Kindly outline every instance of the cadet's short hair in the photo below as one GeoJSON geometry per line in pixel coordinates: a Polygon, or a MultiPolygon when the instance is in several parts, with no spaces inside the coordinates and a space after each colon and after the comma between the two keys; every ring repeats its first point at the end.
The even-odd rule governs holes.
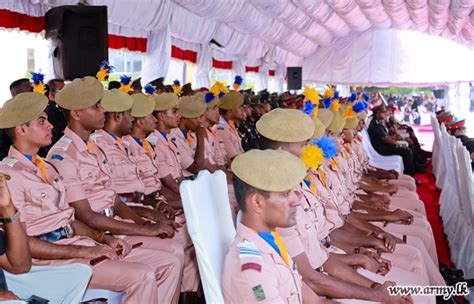
{"type": "Polygon", "coordinates": [[[246,199],[249,194],[254,193],[260,194],[266,198],[270,196],[269,192],[262,190],[256,188],[249,185],[237,177],[238,176],[233,175],[233,182],[234,190],[236,198],[239,208],[242,212],[246,212],[247,208],[246,207],[246,199]]]}
{"type": "MultiPolygon", "coordinates": [[[[22,78],[12,82],[9,87],[12,97],[14,97],[19,94],[28,91],[22,91],[21,85],[25,82],[29,82],[31,81],[27,78],[22,78]]],[[[32,89],[29,91],[33,91],[32,89]]]]}
{"type": "Polygon", "coordinates": [[[264,150],[269,149],[275,150],[282,146],[286,146],[287,144],[288,143],[277,141],[275,141],[267,138],[263,136],[260,136],[259,141],[259,143],[260,149],[264,150]]]}
{"type": "Polygon", "coordinates": [[[110,81],[108,85],[108,90],[117,89],[119,89],[121,87],[121,83],[118,81],[110,81]]]}

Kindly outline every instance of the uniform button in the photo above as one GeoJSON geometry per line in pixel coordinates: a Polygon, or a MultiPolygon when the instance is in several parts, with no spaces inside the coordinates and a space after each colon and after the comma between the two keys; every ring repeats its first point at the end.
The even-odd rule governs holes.
{"type": "Polygon", "coordinates": [[[92,177],[92,173],[90,171],[88,174],[88,177],[92,177]]]}
{"type": "Polygon", "coordinates": [[[305,224],[305,228],[308,229],[310,229],[310,225],[309,224],[305,224]]]}
{"type": "Polygon", "coordinates": [[[296,290],[294,289],[292,289],[290,293],[291,297],[292,296],[296,294],[296,290]]]}
{"type": "Polygon", "coordinates": [[[42,199],[43,198],[47,197],[46,196],[46,195],[43,191],[41,194],[42,199]]]}

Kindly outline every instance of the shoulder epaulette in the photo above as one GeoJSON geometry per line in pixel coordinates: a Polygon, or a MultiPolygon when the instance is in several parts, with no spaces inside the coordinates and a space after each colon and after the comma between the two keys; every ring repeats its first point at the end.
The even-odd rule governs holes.
{"type": "Polygon", "coordinates": [[[52,150],[57,149],[64,150],[62,151],[67,151],[68,148],[72,142],[72,139],[68,137],[64,136],[52,147],[52,150]]]}
{"type": "Polygon", "coordinates": [[[7,166],[11,168],[15,167],[14,166],[18,161],[19,160],[13,157],[6,157],[0,162],[0,166],[7,166]]]}

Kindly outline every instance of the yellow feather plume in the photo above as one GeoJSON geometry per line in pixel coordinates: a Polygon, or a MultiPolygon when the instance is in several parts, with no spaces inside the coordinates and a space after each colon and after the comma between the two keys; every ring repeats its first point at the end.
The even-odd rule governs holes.
{"type": "Polygon", "coordinates": [[[209,91],[215,96],[218,96],[220,92],[220,86],[223,85],[219,82],[216,82],[210,89],[209,91]]]}
{"type": "Polygon", "coordinates": [[[131,88],[132,84],[130,83],[128,84],[121,84],[120,88],[119,89],[124,92],[127,93],[128,93],[133,90],[131,88]]]}
{"type": "Polygon", "coordinates": [[[331,105],[330,110],[334,112],[338,112],[341,106],[340,104],[340,100],[336,99],[335,101],[334,99],[331,105]]]}
{"type": "Polygon", "coordinates": [[[357,115],[353,109],[352,106],[348,105],[344,111],[342,116],[347,119],[348,118],[356,117],[357,115]]]}
{"type": "Polygon", "coordinates": [[[328,87],[325,91],[324,95],[326,99],[327,98],[333,98],[334,96],[334,90],[332,88],[328,87]]]}
{"type": "Polygon", "coordinates": [[[46,91],[44,83],[40,82],[42,83],[34,84],[33,85],[33,92],[39,93],[43,95],[44,95],[46,91]]]}
{"type": "Polygon", "coordinates": [[[304,162],[306,166],[312,170],[316,170],[324,161],[324,154],[322,150],[316,145],[307,145],[303,150],[301,157],[301,158],[304,162]]]}
{"type": "Polygon", "coordinates": [[[306,85],[303,94],[305,96],[305,100],[307,100],[311,101],[312,104],[318,105],[321,99],[321,98],[318,93],[315,89],[307,86],[306,85]]]}
{"type": "Polygon", "coordinates": [[[100,67],[100,68],[96,75],[96,79],[97,77],[99,81],[105,81],[107,76],[108,76],[108,70],[103,67],[100,67]]]}
{"type": "Polygon", "coordinates": [[[174,85],[172,86],[174,94],[178,95],[181,91],[181,87],[179,86],[174,85]]]}

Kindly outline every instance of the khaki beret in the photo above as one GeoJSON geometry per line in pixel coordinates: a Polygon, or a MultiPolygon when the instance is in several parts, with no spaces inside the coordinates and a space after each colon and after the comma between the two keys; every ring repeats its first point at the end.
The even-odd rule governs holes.
{"type": "Polygon", "coordinates": [[[207,109],[206,105],[203,103],[199,101],[199,99],[193,96],[188,96],[190,97],[182,97],[178,102],[177,106],[180,112],[182,117],[187,118],[195,118],[199,117],[204,114],[207,109]]]}
{"type": "Polygon", "coordinates": [[[176,94],[172,93],[163,93],[154,96],[155,106],[155,111],[165,111],[169,109],[171,109],[175,107],[178,101],[178,97],[176,94]]]}
{"type": "Polygon", "coordinates": [[[17,95],[13,98],[9,100],[5,103],[3,107],[0,111],[0,128],[3,129],[12,128],[17,126],[28,122],[36,118],[44,111],[48,104],[48,99],[45,95],[37,93],[29,92],[25,92],[17,95]]]}
{"type": "Polygon", "coordinates": [[[263,136],[271,140],[290,143],[293,142],[301,142],[310,139],[314,134],[315,126],[312,119],[302,111],[293,109],[283,109],[277,108],[265,114],[257,121],[256,126],[257,131],[263,136]]]}
{"type": "Polygon", "coordinates": [[[94,105],[102,99],[104,92],[104,88],[102,84],[99,80],[94,77],[86,76],[87,77],[74,79],[71,83],[66,84],[62,90],[56,94],[55,100],[58,105],[63,108],[69,110],[82,110],[90,107],[94,105]]]}
{"type": "Polygon", "coordinates": [[[317,118],[324,124],[325,128],[328,128],[332,121],[334,116],[334,113],[328,109],[319,109],[317,118]]]}
{"type": "Polygon", "coordinates": [[[358,118],[362,120],[365,120],[366,119],[368,114],[367,111],[365,111],[361,112],[359,115],[358,113],[358,118]]]}
{"type": "Polygon", "coordinates": [[[236,157],[233,161],[231,165],[232,172],[240,179],[247,184],[257,189],[270,192],[283,192],[291,190],[295,187],[305,178],[307,169],[303,161],[297,157],[290,153],[282,150],[251,150],[236,157]]]}
{"type": "Polygon", "coordinates": [[[134,94],[131,96],[133,99],[133,104],[131,112],[131,115],[136,118],[142,118],[152,114],[155,108],[155,103],[153,97],[151,96],[140,93],[136,94],[134,94]]]}
{"type": "Polygon", "coordinates": [[[105,91],[101,102],[102,107],[104,108],[106,112],[124,112],[129,110],[132,108],[134,100],[130,95],[118,89],[114,89],[105,91]]]}
{"type": "Polygon", "coordinates": [[[205,98],[205,94],[208,92],[199,92],[194,95],[199,101],[200,102],[205,104],[207,108],[211,108],[215,106],[219,106],[221,102],[219,98],[217,97],[213,97],[215,98],[211,101],[207,103],[206,104],[205,98]]]}
{"type": "Polygon", "coordinates": [[[313,135],[312,138],[320,139],[320,138],[324,136],[326,127],[318,118],[313,118],[313,122],[315,126],[315,130],[313,135]]]}
{"type": "Polygon", "coordinates": [[[336,134],[342,132],[343,129],[345,124],[345,118],[338,112],[334,112],[334,116],[332,121],[328,128],[333,134],[336,134]]]}
{"type": "Polygon", "coordinates": [[[358,126],[359,120],[359,118],[357,117],[350,117],[352,118],[347,118],[345,123],[344,128],[345,129],[353,130],[354,129],[358,126]]]}
{"type": "Polygon", "coordinates": [[[220,103],[219,108],[223,109],[224,110],[231,110],[237,108],[243,104],[244,100],[244,98],[242,94],[237,91],[230,91],[230,92],[226,94],[221,98],[220,99],[220,103]]]}

